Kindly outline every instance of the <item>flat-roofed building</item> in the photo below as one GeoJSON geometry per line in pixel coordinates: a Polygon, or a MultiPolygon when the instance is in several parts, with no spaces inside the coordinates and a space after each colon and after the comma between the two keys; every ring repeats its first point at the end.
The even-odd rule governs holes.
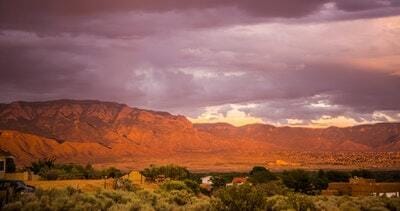
{"type": "Polygon", "coordinates": [[[355,177],[351,179],[348,183],[342,182],[337,182],[329,183],[328,188],[322,191],[322,195],[340,195],[361,196],[379,196],[396,197],[400,197],[400,183],[378,183],[373,179],[367,179],[355,177]]]}
{"type": "Polygon", "coordinates": [[[0,179],[4,179],[6,174],[9,170],[8,168],[10,165],[10,163],[14,163],[14,161],[15,157],[10,153],[7,151],[1,150],[0,148],[0,179]]]}

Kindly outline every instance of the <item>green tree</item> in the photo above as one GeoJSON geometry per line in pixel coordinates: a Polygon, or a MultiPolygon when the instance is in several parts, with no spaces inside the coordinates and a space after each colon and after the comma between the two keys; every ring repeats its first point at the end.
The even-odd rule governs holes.
{"type": "Polygon", "coordinates": [[[249,181],[252,183],[256,184],[269,182],[277,179],[277,178],[274,174],[264,167],[260,166],[255,166],[249,173],[249,181]]]}
{"type": "Polygon", "coordinates": [[[37,174],[45,169],[48,169],[46,170],[53,168],[55,165],[55,160],[57,160],[53,157],[51,157],[49,158],[39,159],[38,161],[34,162],[31,163],[31,165],[30,169],[36,174],[37,174]]]}
{"type": "Polygon", "coordinates": [[[360,177],[372,179],[374,178],[374,176],[373,172],[363,169],[359,169],[361,170],[353,170],[351,173],[351,174],[354,178],[355,176],[360,177]]]}
{"type": "Polygon", "coordinates": [[[318,174],[314,174],[311,179],[312,179],[312,185],[314,188],[315,193],[320,193],[320,191],[326,189],[328,186],[329,181],[326,174],[323,170],[320,170],[316,173],[318,174]]]}
{"type": "Polygon", "coordinates": [[[105,176],[107,176],[109,178],[118,178],[122,176],[124,174],[121,172],[122,171],[114,167],[110,167],[110,168],[103,170],[103,171],[102,175],[105,176]]]}
{"type": "Polygon", "coordinates": [[[71,163],[72,164],[59,164],[55,163],[55,158],[45,158],[32,163],[30,168],[34,173],[39,175],[44,178],[53,179],[98,179],[102,178],[106,176],[110,178],[117,178],[121,177],[123,173],[118,169],[114,167],[111,167],[107,169],[100,170],[96,170],[89,164],[85,166],[80,165],[71,163]]]}
{"type": "Polygon", "coordinates": [[[282,175],[282,180],[285,185],[289,188],[295,190],[293,191],[304,193],[310,193],[312,190],[312,181],[310,175],[306,171],[298,169],[299,170],[284,171],[282,175]]]}
{"type": "Polygon", "coordinates": [[[349,172],[340,171],[336,171],[332,170],[331,171],[327,171],[325,174],[329,182],[347,182],[351,176],[349,172]]]}
{"type": "Polygon", "coordinates": [[[211,179],[213,189],[219,189],[217,188],[225,187],[226,185],[226,183],[225,179],[219,176],[212,176],[211,179]]]}
{"type": "Polygon", "coordinates": [[[145,168],[141,173],[148,179],[152,181],[154,181],[157,177],[162,175],[168,178],[175,180],[181,180],[188,179],[192,176],[190,172],[187,168],[179,166],[174,165],[170,165],[160,166],[150,165],[150,167],[149,168],[145,168]]]}

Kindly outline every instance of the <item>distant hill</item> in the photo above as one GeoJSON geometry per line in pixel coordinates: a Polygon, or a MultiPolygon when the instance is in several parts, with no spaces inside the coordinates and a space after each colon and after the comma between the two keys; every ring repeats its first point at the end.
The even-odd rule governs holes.
{"type": "Polygon", "coordinates": [[[0,148],[11,152],[17,157],[19,165],[27,165],[33,160],[44,157],[56,156],[59,161],[112,165],[117,164],[128,167],[139,166],[153,162],[183,162],[187,165],[195,166],[210,159],[213,165],[220,163],[248,160],[254,157],[265,157],[271,152],[291,151],[296,152],[379,152],[400,151],[400,123],[386,123],[371,125],[365,125],[343,128],[332,127],[324,129],[278,127],[262,124],[249,125],[238,127],[223,123],[213,124],[193,124],[183,116],[172,115],[166,112],[153,111],[134,108],[121,104],[110,102],[66,100],[43,102],[15,102],[8,104],[0,104],[0,148]]]}

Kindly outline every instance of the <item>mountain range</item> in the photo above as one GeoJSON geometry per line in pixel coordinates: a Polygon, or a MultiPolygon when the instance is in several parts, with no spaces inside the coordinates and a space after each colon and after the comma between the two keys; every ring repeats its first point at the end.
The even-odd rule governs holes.
{"type": "Polygon", "coordinates": [[[44,102],[15,102],[7,104],[0,104],[0,149],[8,151],[15,155],[18,165],[23,166],[39,158],[54,156],[60,162],[92,163],[101,166],[118,166],[124,168],[140,168],[151,163],[176,163],[199,169],[204,168],[216,169],[215,166],[221,166],[225,163],[241,165],[248,163],[262,163],[263,159],[277,152],[344,153],[357,153],[400,152],[400,123],[384,123],[340,128],[336,127],[320,128],[279,127],[263,124],[255,124],[236,127],[226,123],[206,124],[193,124],[184,116],[130,107],[124,104],[87,100],[57,100],[44,102]]]}

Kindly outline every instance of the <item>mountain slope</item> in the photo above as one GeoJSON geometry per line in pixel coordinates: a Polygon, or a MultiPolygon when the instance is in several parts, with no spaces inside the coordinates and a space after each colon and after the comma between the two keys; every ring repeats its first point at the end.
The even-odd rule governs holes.
{"type": "Polygon", "coordinates": [[[164,112],[159,112],[134,108],[119,103],[93,101],[58,100],[45,102],[16,102],[8,104],[0,104],[0,148],[9,151],[17,156],[19,164],[27,165],[30,161],[43,157],[54,155],[60,161],[66,162],[95,163],[127,163],[132,162],[136,165],[157,161],[168,162],[174,159],[179,162],[185,159],[195,162],[204,161],[211,159],[217,163],[232,160],[242,160],[268,157],[272,152],[289,151],[334,152],[392,151],[400,151],[400,123],[390,123],[371,125],[364,125],[346,128],[338,128],[334,127],[323,129],[276,127],[270,125],[258,124],[236,127],[225,123],[213,124],[192,124],[183,116],[177,116],[164,112]]]}

